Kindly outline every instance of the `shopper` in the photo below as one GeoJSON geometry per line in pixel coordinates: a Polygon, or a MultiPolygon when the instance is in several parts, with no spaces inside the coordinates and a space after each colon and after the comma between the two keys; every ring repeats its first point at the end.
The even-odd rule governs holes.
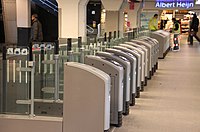
{"type": "Polygon", "coordinates": [[[32,19],[31,35],[31,42],[39,42],[43,41],[43,40],[42,25],[38,19],[38,15],[37,14],[33,14],[31,19],[32,19]]]}
{"type": "Polygon", "coordinates": [[[176,18],[172,18],[173,26],[172,33],[176,34],[180,34],[180,26],[179,21],[176,20],[176,18]]]}
{"type": "Polygon", "coordinates": [[[161,30],[165,29],[164,28],[164,20],[161,20],[160,27],[161,30]]]}
{"type": "Polygon", "coordinates": [[[189,23],[189,28],[187,41],[189,45],[190,43],[190,26],[192,22],[192,18],[190,14],[189,23]]]}
{"type": "Polygon", "coordinates": [[[189,41],[190,39],[190,43],[188,44],[193,45],[193,36],[198,40],[196,41],[200,42],[200,39],[197,35],[199,23],[199,19],[198,19],[196,14],[193,14],[193,16],[190,26],[190,32],[189,33],[190,37],[189,41]]]}
{"type": "Polygon", "coordinates": [[[179,21],[176,20],[176,18],[172,18],[173,24],[172,32],[173,34],[173,42],[172,40],[173,44],[173,50],[179,50],[179,40],[180,30],[180,26],[179,21]]]}
{"type": "Polygon", "coordinates": [[[148,25],[150,31],[154,31],[158,30],[158,23],[157,18],[158,20],[158,14],[155,14],[154,17],[151,18],[148,25]]]}

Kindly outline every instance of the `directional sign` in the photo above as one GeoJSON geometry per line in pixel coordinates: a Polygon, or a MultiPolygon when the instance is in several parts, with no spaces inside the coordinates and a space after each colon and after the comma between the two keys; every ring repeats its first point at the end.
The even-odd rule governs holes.
{"type": "Polygon", "coordinates": [[[28,55],[28,49],[25,48],[21,50],[21,55],[28,55]]]}
{"type": "Polygon", "coordinates": [[[21,53],[21,49],[20,48],[16,48],[14,51],[15,56],[16,55],[20,55],[21,53]]]}
{"type": "Polygon", "coordinates": [[[12,55],[14,54],[14,49],[12,48],[8,48],[7,50],[7,54],[12,55]]]}
{"type": "Polygon", "coordinates": [[[45,44],[41,44],[40,46],[41,50],[44,50],[45,48],[45,44]]]}
{"type": "Polygon", "coordinates": [[[33,47],[34,49],[38,49],[39,48],[39,44],[34,44],[33,47]]]}
{"type": "Polygon", "coordinates": [[[47,44],[46,46],[46,50],[52,50],[52,44],[47,44]]]}

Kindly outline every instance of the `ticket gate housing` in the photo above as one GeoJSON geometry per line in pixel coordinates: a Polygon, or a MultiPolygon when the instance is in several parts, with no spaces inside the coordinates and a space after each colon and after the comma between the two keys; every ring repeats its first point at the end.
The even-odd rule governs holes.
{"type": "Polygon", "coordinates": [[[138,53],[142,56],[141,59],[142,57],[141,61],[142,59],[141,64],[141,89],[139,90],[144,91],[144,87],[145,77],[145,58],[146,60],[145,55],[144,51],[143,51],[140,49],[130,45],[123,43],[125,44],[121,44],[118,46],[122,46],[128,48],[132,50],[134,50],[138,51],[138,53]]]}
{"type": "Polygon", "coordinates": [[[117,56],[123,59],[127,59],[130,63],[131,65],[130,80],[130,105],[133,106],[135,105],[135,101],[136,89],[136,64],[137,62],[135,57],[133,56],[131,56],[124,52],[120,50],[114,49],[108,48],[110,49],[106,49],[105,51],[111,53],[113,53],[117,56]]]}
{"type": "Polygon", "coordinates": [[[97,52],[96,55],[102,57],[107,58],[107,59],[115,61],[122,65],[124,69],[124,83],[123,87],[124,85],[123,98],[123,113],[124,115],[128,115],[129,114],[130,98],[130,69],[131,71],[130,66],[130,62],[128,61],[126,61],[111,53],[105,52],[97,52]]]}
{"type": "Polygon", "coordinates": [[[131,40],[131,42],[136,43],[136,44],[145,46],[149,51],[148,54],[148,63],[149,61],[148,66],[148,71],[149,71],[148,75],[148,79],[151,79],[152,72],[151,74],[152,70],[152,67],[153,69],[152,64],[154,67],[153,56],[154,58],[153,46],[152,45],[147,43],[140,40],[131,40]]]}
{"type": "Polygon", "coordinates": [[[123,80],[124,72],[123,68],[120,64],[113,61],[109,61],[105,59],[107,58],[103,58],[96,56],[90,55],[86,55],[88,56],[85,56],[85,64],[92,66],[99,69],[103,71],[109,75],[111,79],[111,99],[110,116],[110,123],[118,127],[122,125],[122,120],[123,102],[123,80]]]}
{"type": "Polygon", "coordinates": [[[64,70],[64,95],[63,126],[63,132],[99,132],[108,131],[110,127],[110,84],[111,86],[110,76],[104,72],[96,68],[92,67],[88,65],[72,62],[67,62],[69,63],[65,63],[64,70]]]}
{"type": "Polygon", "coordinates": [[[144,51],[145,55],[145,59],[146,57],[145,62],[145,77],[144,86],[147,86],[147,83],[149,71],[148,69],[149,67],[148,68],[149,64],[149,55],[148,57],[149,52],[147,48],[145,46],[139,45],[135,43],[131,42],[125,42],[125,44],[128,44],[137,48],[142,49],[140,50],[144,51]]]}
{"type": "Polygon", "coordinates": [[[153,51],[155,54],[153,60],[154,64],[153,71],[155,71],[151,73],[153,74],[156,70],[157,68],[158,70],[158,65],[159,51],[159,43],[156,39],[149,37],[142,37],[140,40],[150,44],[153,45],[154,49],[154,51],[153,51]]]}
{"type": "Polygon", "coordinates": [[[115,46],[112,48],[120,50],[132,56],[135,56],[136,58],[137,63],[136,68],[136,72],[137,70],[136,75],[136,96],[134,97],[139,98],[140,96],[141,82],[141,55],[135,50],[131,50],[125,47],[119,46],[115,46]]]}
{"type": "Polygon", "coordinates": [[[159,57],[160,59],[164,59],[166,55],[169,50],[170,46],[169,35],[171,34],[168,34],[164,31],[154,31],[156,32],[152,32],[150,35],[150,37],[155,38],[157,41],[158,39],[159,45],[159,57]]]}

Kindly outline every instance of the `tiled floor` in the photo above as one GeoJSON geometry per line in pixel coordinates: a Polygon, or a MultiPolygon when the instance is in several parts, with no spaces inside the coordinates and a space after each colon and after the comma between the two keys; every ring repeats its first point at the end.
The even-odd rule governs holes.
{"type": "Polygon", "coordinates": [[[146,91],[141,94],[141,98],[137,99],[136,107],[131,107],[131,112],[129,116],[124,117],[123,122],[123,126],[120,128],[116,128],[113,132],[200,132],[200,47],[199,43],[195,42],[193,46],[186,45],[186,38],[182,36],[181,46],[181,50],[178,52],[169,52],[167,56],[164,60],[159,60],[159,69],[152,79],[153,80],[148,81],[148,86],[144,90],[146,91]]]}

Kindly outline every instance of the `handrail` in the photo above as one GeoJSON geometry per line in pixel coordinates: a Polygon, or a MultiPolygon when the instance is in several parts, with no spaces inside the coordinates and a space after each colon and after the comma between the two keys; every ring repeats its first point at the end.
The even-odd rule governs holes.
{"type": "Polygon", "coordinates": [[[94,30],[91,26],[87,25],[86,26],[87,32],[92,33],[94,33],[94,30]]]}

